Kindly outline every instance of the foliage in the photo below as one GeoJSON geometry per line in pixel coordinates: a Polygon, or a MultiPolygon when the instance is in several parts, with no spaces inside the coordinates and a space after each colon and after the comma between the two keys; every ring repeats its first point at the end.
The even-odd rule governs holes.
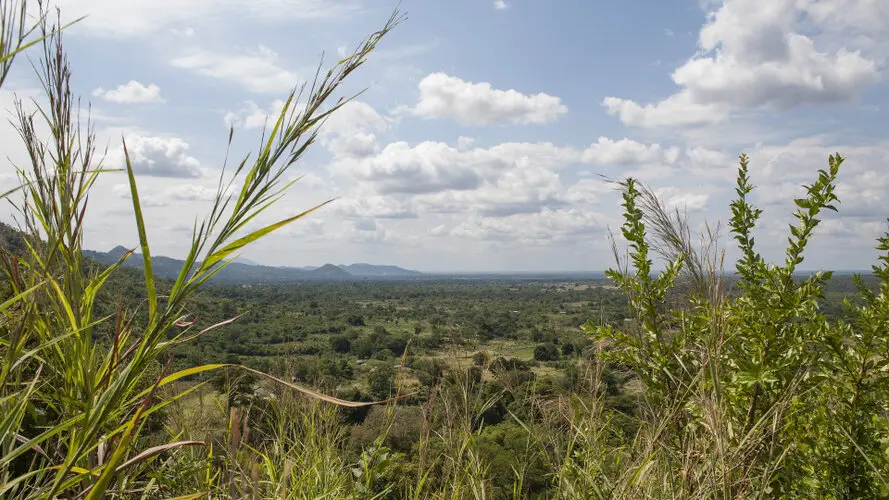
{"type": "MultiPolygon", "coordinates": [[[[887,471],[886,436],[886,347],[889,336],[886,319],[887,276],[882,266],[873,271],[881,280],[876,292],[857,279],[862,300],[857,305],[847,300],[848,320],[827,318],[821,310],[830,273],[817,272],[802,278],[795,274],[823,210],[836,210],[835,182],[844,159],[837,154],[806,189],[806,196],[795,200],[797,225],[791,225],[784,265],[768,265],[756,251],[753,230],[762,213],[746,199],[753,189],[749,181],[747,156],[741,156],[730,228],[741,254],[737,264],[737,295],[726,295],[719,254],[698,255],[681,239],[662,238],[657,242],[673,256],[660,276],[652,278],[646,223],[670,220],[664,213],[643,213],[636,204],[641,195],[633,179],[624,182],[624,237],[629,241],[631,265],[608,273],[628,296],[636,321],[626,330],[589,323],[585,328],[610,346],[604,358],[630,366],[643,384],[647,416],[639,435],[650,442],[634,456],[637,466],[631,482],[615,486],[615,491],[655,491],[667,484],[671,496],[771,497],[868,498],[889,495],[884,479],[887,471]],[[686,262],[700,263],[687,279],[696,284],[685,305],[667,308],[667,297],[679,281],[686,262]],[[680,480],[667,480],[674,470],[684,470],[680,480]]],[[[887,251],[885,236],[877,249],[887,251]]]]}
{"type": "MultiPolygon", "coordinates": [[[[71,74],[62,44],[61,23],[51,25],[44,13],[35,27],[40,36],[29,41],[26,4],[4,1],[0,7],[2,77],[6,75],[14,55],[26,46],[42,42],[42,62],[37,65],[45,96],[33,112],[22,101],[16,102],[16,125],[31,164],[18,167],[22,194],[15,202],[24,244],[3,249],[3,266],[7,300],[3,304],[0,382],[0,496],[7,498],[34,498],[127,496],[125,491],[158,492],[158,480],[148,473],[148,463],[196,446],[206,453],[210,443],[171,436],[151,447],[145,437],[165,408],[192,391],[169,391],[178,380],[223,367],[219,364],[195,366],[175,372],[171,369],[173,349],[220,325],[198,330],[186,309],[187,300],[214,274],[226,267],[243,247],[320,207],[250,230],[246,229],[281,198],[291,183],[280,183],[316,139],[319,125],[346,102],[342,99],[325,109],[325,105],[347,76],[363,64],[380,39],[400,21],[398,14],[354,52],[317,81],[308,94],[292,92],[254,160],[245,157],[231,173],[223,168],[215,201],[207,217],[195,226],[188,256],[173,283],[156,282],[134,173],[124,146],[135,221],[139,236],[144,274],[140,307],[101,314],[96,305],[103,287],[133,252],[124,253],[114,265],[98,268],[85,261],[82,242],[89,193],[103,171],[89,122],[82,126],[70,88],[71,74]],[[297,110],[299,98],[305,97],[305,108],[297,110]]],[[[191,487],[206,490],[217,487],[220,476],[197,469],[191,487]]]]}

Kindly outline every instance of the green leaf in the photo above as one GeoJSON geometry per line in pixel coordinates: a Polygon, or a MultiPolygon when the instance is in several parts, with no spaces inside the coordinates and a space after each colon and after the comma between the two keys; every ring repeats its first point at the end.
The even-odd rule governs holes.
{"type": "Polygon", "coordinates": [[[253,232],[229,244],[220,250],[209,256],[202,267],[208,269],[215,265],[233,253],[239,250],[246,245],[317,210],[333,201],[334,200],[328,200],[306,211],[292,217],[284,219],[280,221],[253,232]]]}
{"type": "Polygon", "coordinates": [[[157,298],[150,253],[142,210],[139,199],[135,176],[127,148],[125,139],[122,139],[125,158],[134,212],[136,218],[137,226],[143,259],[146,291],[149,309],[149,321],[154,322],[157,308],[157,298]]]}

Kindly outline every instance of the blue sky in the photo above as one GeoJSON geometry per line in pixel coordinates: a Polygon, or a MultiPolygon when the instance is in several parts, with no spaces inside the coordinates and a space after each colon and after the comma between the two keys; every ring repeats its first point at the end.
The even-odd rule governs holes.
{"type": "MultiPolygon", "coordinates": [[[[726,222],[738,154],[750,154],[756,204],[767,210],[757,234],[763,255],[780,260],[791,214],[790,201],[835,150],[849,157],[841,174],[841,212],[821,225],[804,268],[865,269],[874,260],[873,239],[886,229],[889,201],[889,149],[886,70],[889,53],[889,2],[878,0],[561,0],[557,2],[522,0],[402,0],[401,7],[410,18],[387,37],[343,92],[371,88],[326,124],[320,141],[293,173],[304,177],[270,217],[293,213],[335,196],[338,201],[249,249],[244,256],[265,264],[296,266],[360,262],[395,264],[427,271],[600,270],[613,265],[607,230],[621,225],[619,199],[597,176],[636,176],[654,187],[668,205],[687,210],[695,224],[726,222]]],[[[229,123],[235,127],[235,158],[255,148],[267,116],[276,112],[289,89],[311,77],[323,51],[327,66],[384,23],[395,3],[367,0],[57,0],[66,19],[90,15],[66,34],[75,90],[92,104],[98,138],[108,146],[107,166],[121,166],[120,137],[127,137],[147,207],[153,251],[181,257],[194,219],[207,211],[223,158],[229,123]]],[[[86,245],[98,249],[137,244],[123,175],[106,174],[91,200],[86,245]]],[[[36,85],[26,63],[18,65],[0,94],[4,109],[10,109],[14,96],[34,96],[36,85]]],[[[6,129],[1,144],[11,161],[21,161],[23,152],[6,129]]],[[[0,175],[11,181],[11,167],[4,165],[0,175]]]]}

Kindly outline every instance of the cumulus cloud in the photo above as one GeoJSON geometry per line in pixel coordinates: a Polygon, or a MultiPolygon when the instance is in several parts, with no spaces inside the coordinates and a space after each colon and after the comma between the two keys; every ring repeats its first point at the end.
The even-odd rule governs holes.
{"type": "MultiPolygon", "coordinates": [[[[758,108],[787,109],[807,104],[845,101],[856,97],[864,87],[877,81],[879,72],[876,60],[865,56],[860,49],[863,39],[865,47],[870,37],[848,38],[849,42],[860,47],[837,47],[829,50],[819,49],[816,45],[817,35],[833,29],[834,20],[821,13],[828,2],[785,0],[725,0],[709,16],[699,35],[699,53],[672,72],[672,78],[680,90],[661,102],[643,105],[631,100],[608,96],[602,101],[609,113],[617,116],[626,124],[644,127],[705,124],[725,120],[733,111],[758,108]],[[815,35],[802,33],[816,31],[815,35]]],[[[878,2],[857,2],[870,5],[867,9],[883,12],[887,8],[878,6],[878,2]]],[[[860,28],[850,24],[843,28],[861,34],[860,28]]]]}
{"type": "Polygon", "coordinates": [[[375,132],[387,131],[391,123],[391,119],[383,117],[372,107],[366,103],[359,101],[349,101],[328,118],[321,129],[322,143],[336,159],[348,158],[359,159],[372,156],[380,151],[375,132]]]}
{"type": "Polygon", "coordinates": [[[756,202],[773,210],[773,215],[789,214],[794,210],[793,199],[805,195],[802,184],[809,183],[815,178],[817,169],[826,168],[828,156],[838,151],[847,157],[840,170],[836,194],[840,199],[838,216],[842,218],[853,217],[871,221],[884,220],[889,212],[889,199],[885,194],[889,189],[889,172],[885,167],[889,162],[889,142],[884,141],[866,145],[853,145],[836,143],[826,136],[812,136],[798,139],[782,145],[760,145],[750,151],[751,180],[758,187],[754,192],[756,202]]]}
{"type": "Polygon", "coordinates": [[[570,208],[568,209],[546,209],[534,214],[520,214],[508,217],[497,218],[487,217],[472,217],[454,227],[450,232],[450,236],[491,241],[517,241],[522,243],[551,245],[560,243],[580,237],[603,234],[606,223],[604,217],[594,212],[570,208]]]}
{"type": "Polygon", "coordinates": [[[391,119],[382,116],[371,106],[365,102],[353,100],[345,104],[330,116],[323,125],[322,132],[327,134],[348,135],[368,130],[375,131],[382,131],[387,129],[391,123],[391,119]]]}
{"type": "Polygon", "coordinates": [[[494,3],[494,8],[497,10],[504,10],[508,8],[509,6],[505,0],[495,0],[494,3]]]}
{"type": "MultiPolygon", "coordinates": [[[[489,148],[470,148],[467,141],[457,147],[439,142],[426,141],[412,146],[406,142],[393,142],[376,152],[366,149],[367,156],[339,154],[334,150],[334,158],[329,168],[333,173],[360,180],[362,188],[382,197],[410,197],[413,201],[412,207],[421,213],[472,213],[487,217],[506,217],[517,214],[540,212],[544,208],[556,209],[577,202],[586,204],[595,202],[610,189],[604,182],[586,179],[565,187],[558,172],[571,165],[584,163],[619,168],[634,166],[651,169],[668,168],[677,164],[681,153],[678,148],[642,143],[628,139],[616,140],[602,137],[584,150],[556,146],[550,143],[502,143],[489,148]]],[[[371,216],[375,212],[366,207],[362,210],[350,205],[352,216],[371,216]]],[[[393,210],[397,214],[414,213],[414,209],[405,211],[393,210]]]]}
{"type": "Polygon", "coordinates": [[[380,151],[375,133],[357,132],[351,135],[341,136],[336,136],[329,138],[324,141],[328,151],[332,154],[335,159],[350,158],[360,159],[372,156],[380,151]]]}
{"type": "Polygon", "coordinates": [[[407,142],[400,141],[389,144],[376,155],[357,161],[335,161],[330,167],[335,170],[353,175],[370,184],[381,194],[403,193],[418,194],[454,190],[469,190],[478,188],[487,180],[493,179],[512,168],[532,164],[541,168],[560,168],[578,159],[578,153],[570,148],[561,148],[548,143],[505,143],[487,149],[479,148],[466,151],[461,151],[445,143],[426,141],[411,147],[407,142]]]}
{"type": "Polygon", "coordinates": [[[695,190],[682,189],[674,187],[668,187],[655,189],[655,193],[668,210],[678,210],[681,212],[701,212],[707,208],[710,197],[708,193],[695,190]]]}
{"type": "Polygon", "coordinates": [[[545,124],[553,122],[569,111],[559,98],[543,93],[528,95],[515,90],[504,90],[494,89],[490,83],[473,83],[441,72],[428,75],[419,84],[420,96],[419,101],[413,108],[399,110],[407,113],[425,118],[451,118],[468,125],[483,125],[499,123],[524,124],[545,124]]]}
{"type": "Polygon", "coordinates": [[[170,62],[171,66],[192,71],[205,76],[226,81],[243,87],[252,92],[259,93],[279,93],[289,91],[298,83],[298,75],[282,66],[281,58],[276,52],[264,46],[260,45],[257,49],[247,53],[227,53],[217,52],[205,49],[195,49],[188,55],[175,58],[170,62]]]}
{"type": "MultiPolygon", "coordinates": [[[[208,202],[214,200],[217,192],[217,187],[192,183],[183,183],[177,180],[175,185],[156,185],[140,187],[140,204],[146,207],[170,206],[180,202],[208,202]]],[[[112,187],[112,192],[115,196],[129,200],[131,196],[129,184],[118,184],[112,187]]],[[[164,184],[168,184],[172,181],[167,179],[164,184]]],[[[232,192],[231,187],[227,194],[232,192]]]]}
{"type": "Polygon", "coordinates": [[[723,152],[711,150],[701,147],[687,148],[685,154],[691,161],[694,166],[700,169],[724,169],[735,166],[736,161],[723,152]]]}
{"type": "Polygon", "coordinates": [[[434,213],[455,213],[466,212],[479,214],[488,217],[503,217],[519,214],[535,213],[546,207],[557,207],[563,204],[560,198],[563,188],[559,176],[551,170],[526,165],[507,170],[497,177],[480,185],[476,190],[448,191],[417,197],[417,203],[424,211],[434,213]]]}
{"type": "MultiPolygon", "coordinates": [[[[323,139],[340,138],[345,138],[374,131],[383,131],[389,128],[392,120],[379,114],[373,107],[364,102],[352,100],[346,103],[328,117],[324,122],[320,130],[320,134],[323,139]]],[[[250,100],[244,102],[240,109],[227,111],[224,116],[224,120],[227,124],[247,130],[261,128],[272,125],[280,116],[285,104],[284,100],[276,99],[266,107],[262,107],[254,101],[250,100]]],[[[288,112],[302,113],[306,103],[296,102],[291,104],[288,112]]]]}
{"type": "Polygon", "coordinates": [[[588,205],[598,203],[601,198],[607,195],[615,193],[615,185],[602,179],[580,179],[564,191],[560,198],[566,202],[573,205],[588,205]]]}
{"type": "Polygon", "coordinates": [[[456,165],[451,162],[460,155],[454,155],[457,151],[442,143],[425,142],[411,148],[407,142],[396,142],[388,145],[377,155],[360,162],[349,165],[352,171],[363,180],[374,183],[380,193],[419,193],[432,192],[450,189],[471,189],[477,187],[482,181],[481,174],[470,164],[456,165]]]}
{"type": "Polygon", "coordinates": [[[343,199],[337,201],[335,208],[336,213],[346,218],[359,219],[371,218],[390,219],[409,219],[417,217],[417,213],[411,208],[409,204],[387,196],[356,196],[343,199]]]}
{"type": "Polygon", "coordinates": [[[680,153],[679,148],[663,148],[658,144],[647,145],[630,139],[624,139],[617,141],[604,137],[600,137],[597,142],[593,144],[584,151],[581,158],[585,163],[604,165],[633,165],[662,162],[671,164],[675,163],[680,153]]]}
{"type": "MultiPolygon", "coordinates": [[[[152,191],[141,188],[139,194],[140,206],[144,208],[157,207],[165,206],[167,204],[160,197],[155,195],[152,191]]],[[[132,200],[130,184],[117,184],[111,187],[111,192],[115,197],[126,200],[132,200]]],[[[132,207],[128,205],[125,212],[129,213],[132,207]]]]}
{"type": "Polygon", "coordinates": [[[211,201],[215,199],[217,192],[217,188],[195,184],[183,184],[171,187],[165,190],[164,195],[172,201],[211,201]]]}
{"type": "Polygon", "coordinates": [[[731,107],[723,103],[704,103],[696,102],[689,92],[681,91],[657,103],[641,105],[632,100],[609,96],[603,99],[603,104],[610,115],[616,115],[624,124],[639,127],[649,128],[667,126],[675,126],[696,125],[721,121],[726,119],[730,114],[731,107]]]}
{"type": "MultiPolygon", "coordinates": [[[[196,178],[201,176],[201,165],[198,159],[188,155],[189,144],[178,137],[146,136],[131,132],[125,138],[132,166],[136,175],[142,175],[160,177],[196,178]]],[[[107,160],[114,168],[126,168],[123,147],[109,151],[107,160]]]]}
{"type": "Polygon", "coordinates": [[[234,111],[228,111],[223,118],[227,125],[242,128],[246,130],[263,128],[270,124],[273,125],[280,115],[285,104],[283,100],[274,100],[267,109],[262,108],[253,101],[245,101],[241,109],[234,111]]]}
{"type": "Polygon", "coordinates": [[[378,243],[387,240],[388,236],[387,232],[383,226],[379,224],[373,219],[362,219],[353,222],[346,230],[346,236],[350,241],[358,243],[378,243]]]}
{"type": "Polygon", "coordinates": [[[160,94],[161,88],[157,85],[153,83],[146,86],[136,80],[132,80],[127,83],[123,84],[112,90],[106,90],[101,87],[94,90],[92,95],[107,101],[119,103],[159,103],[164,101],[160,94]]]}

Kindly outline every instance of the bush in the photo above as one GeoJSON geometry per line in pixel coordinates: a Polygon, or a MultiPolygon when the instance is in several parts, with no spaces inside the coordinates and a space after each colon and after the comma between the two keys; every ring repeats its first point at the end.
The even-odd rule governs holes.
{"type": "Polygon", "coordinates": [[[545,343],[536,347],[533,355],[535,360],[540,361],[555,361],[559,359],[559,349],[555,344],[551,343],[545,343]]]}
{"type": "MultiPolygon", "coordinates": [[[[836,498],[875,498],[889,494],[886,487],[889,398],[889,294],[889,233],[878,241],[881,263],[873,272],[881,280],[876,293],[859,281],[860,304],[847,303],[849,322],[827,322],[820,307],[831,272],[817,272],[799,277],[797,270],[823,211],[836,209],[835,183],[843,158],[836,154],[806,189],[806,196],[795,200],[797,225],[791,226],[784,265],[768,265],[756,251],[752,233],[762,212],[746,200],[753,188],[748,179],[748,159],[742,155],[729,227],[738,247],[736,295],[728,296],[715,243],[698,250],[683,219],[663,208],[654,194],[631,179],[624,182],[624,236],[630,243],[629,263],[606,273],[629,296],[633,323],[627,330],[588,323],[584,329],[615,347],[601,357],[629,367],[641,383],[645,407],[659,431],[656,436],[645,436],[659,452],[640,455],[638,459],[658,463],[665,482],[679,470],[692,480],[672,485],[670,496],[745,496],[836,498]],[[663,273],[654,277],[649,253],[653,248],[668,261],[663,273]],[[692,470],[684,469],[690,456],[708,456],[692,470]],[[671,291],[684,288],[686,300],[671,291]],[[653,227],[654,243],[646,231],[653,227]]],[[[620,409],[633,406],[615,397],[611,402],[620,409]]]]}
{"type": "Polygon", "coordinates": [[[394,390],[395,375],[395,370],[391,362],[383,361],[376,361],[372,363],[366,376],[369,393],[374,399],[381,400],[389,398],[394,390]]]}
{"type": "Polygon", "coordinates": [[[332,342],[332,347],[335,353],[346,354],[351,351],[351,343],[349,339],[344,337],[336,337],[332,342]]]}

